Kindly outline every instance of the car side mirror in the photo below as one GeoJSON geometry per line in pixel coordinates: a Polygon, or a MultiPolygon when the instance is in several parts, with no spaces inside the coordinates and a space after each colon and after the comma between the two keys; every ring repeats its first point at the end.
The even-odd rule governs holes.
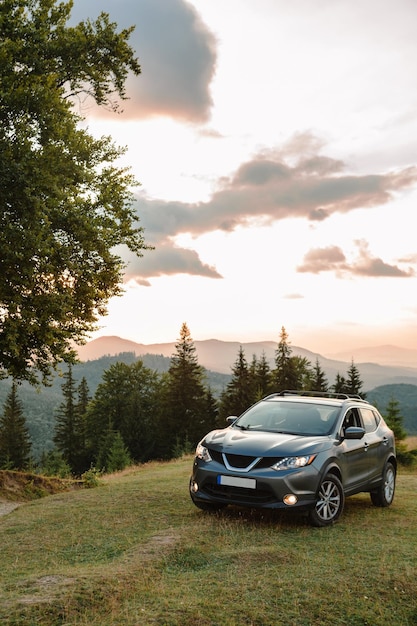
{"type": "Polygon", "coordinates": [[[365,434],[366,430],[361,427],[358,427],[352,426],[346,429],[344,435],[344,439],[357,440],[362,439],[365,434]]]}
{"type": "Polygon", "coordinates": [[[229,416],[226,418],[226,422],[230,425],[238,419],[238,417],[236,416],[229,416]]]}

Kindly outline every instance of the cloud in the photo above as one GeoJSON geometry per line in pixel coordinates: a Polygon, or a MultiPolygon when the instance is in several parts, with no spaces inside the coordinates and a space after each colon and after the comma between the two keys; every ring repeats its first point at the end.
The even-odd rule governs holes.
{"type": "Polygon", "coordinates": [[[132,253],[124,251],[120,251],[123,258],[127,265],[124,277],[124,283],[133,281],[142,286],[150,286],[148,278],[166,275],[187,274],[210,278],[222,278],[215,268],[203,263],[196,252],[191,249],[181,248],[176,246],[168,240],[162,242],[152,251],[145,251],[143,257],[139,258],[132,253]]]}
{"type": "Polygon", "coordinates": [[[392,265],[385,262],[381,259],[370,254],[368,243],[363,240],[358,240],[354,242],[358,250],[358,254],[350,263],[341,249],[336,246],[312,249],[305,256],[302,264],[296,268],[298,272],[303,272],[317,274],[324,272],[333,272],[340,277],[344,275],[378,277],[411,277],[415,276],[415,272],[411,267],[406,270],[401,269],[398,265],[392,265]]]}
{"type": "MultiPolygon", "coordinates": [[[[122,103],[123,120],[142,119],[157,116],[167,116],[189,122],[203,122],[209,119],[212,103],[209,87],[215,71],[216,63],[216,40],[193,7],[183,0],[118,0],[116,4],[113,0],[75,0],[72,15],[72,22],[76,23],[87,18],[95,19],[101,11],[109,13],[111,21],[115,21],[120,29],[135,25],[135,29],[130,38],[130,44],[135,50],[140,62],[142,73],[137,77],[129,76],[127,83],[127,93],[130,99],[122,103]]],[[[94,106],[89,112],[92,116],[101,117],[111,115],[104,110],[94,106]]]]}
{"type": "MultiPolygon", "coordinates": [[[[240,227],[249,227],[253,224],[265,225],[287,218],[300,218],[318,222],[336,213],[343,213],[360,208],[376,207],[391,200],[393,196],[417,182],[417,167],[410,167],[399,171],[380,174],[357,175],[345,174],[343,162],[314,152],[321,144],[308,134],[300,134],[292,145],[286,145],[281,150],[263,151],[239,166],[231,176],[220,178],[210,199],[206,202],[189,203],[148,198],[144,193],[137,195],[137,209],[141,224],[145,230],[145,239],[157,248],[137,265],[137,272],[148,277],[181,272],[218,278],[218,274],[214,268],[199,261],[197,253],[174,246],[176,236],[186,233],[196,237],[215,230],[231,232],[240,227]],[[296,157],[295,144],[299,152],[296,157]]],[[[297,271],[316,273],[327,271],[370,276],[412,276],[413,270],[404,270],[373,257],[362,246],[355,263],[348,263],[342,249],[333,246],[309,251],[297,271]]]]}
{"type": "Polygon", "coordinates": [[[334,246],[311,249],[304,257],[303,264],[297,267],[297,272],[302,272],[318,274],[324,271],[333,271],[347,268],[346,258],[342,250],[338,247],[334,246]]]}
{"type": "Polygon", "coordinates": [[[138,195],[138,211],[142,223],[150,235],[173,237],[181,233],[189,233],[196,236],[213,230],[233,231],[238,227],[249,226],[253,223],[266,224],[285,218],[303,218],[313,221],[321,221],[335,213],[344,213],[360,208],[376,207],[391,200],[396,192],[400,192],[417,181],[417,167],[411,167],[398,172],[389,172],[384,174],[348,175],[341,172],[343,165],[340,161],[318,155],[307,159],[303,157],[294,165],[290,165],[283,160],[280,152],[267,156],[263,154],[257,155],[250,161],[242,164],[230,178],[218,180],[217,188],[207,202],[191,203],[150,199],[138,195]]]}

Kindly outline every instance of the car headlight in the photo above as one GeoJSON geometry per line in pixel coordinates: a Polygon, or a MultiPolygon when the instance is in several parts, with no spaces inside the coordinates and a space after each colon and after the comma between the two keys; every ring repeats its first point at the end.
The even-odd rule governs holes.
{"type": "Polygon", "coordinates": [[[199,443],[196,449],[196,457],[206,462],[210,462],[212,459],[210,455],[209,451],[206,447],[199,443]]]}
{"type": "Polygon", "coordinates": [[[272,469],[279,471],[283,470],[296,469],[304,467],[312,463],[316,456],[317,455],[304,455],[306,456],[288,457],[281,460],[272,466],[272,469]]]}

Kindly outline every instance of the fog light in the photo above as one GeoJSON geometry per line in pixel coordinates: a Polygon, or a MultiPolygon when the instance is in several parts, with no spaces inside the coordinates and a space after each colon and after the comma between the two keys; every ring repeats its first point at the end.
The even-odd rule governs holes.
{"type": "Polygon", "coordinates": [[[298,499],[296,495],[292,494],[288,494],[284,496],[283,501],[285,504],[289,506],[294,505],[297,503],[298,499]]]}
{"type": "Polygon", "coordinates": [[[194,494],[195,493],[198,491],[198,485],[197,483],[193,481],[191,485],[191,490],[194,494]]]}

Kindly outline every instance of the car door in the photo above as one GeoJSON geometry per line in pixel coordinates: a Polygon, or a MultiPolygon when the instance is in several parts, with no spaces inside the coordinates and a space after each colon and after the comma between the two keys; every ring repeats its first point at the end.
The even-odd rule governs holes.
{"type": "Polygon", "coordinates": [[[382,474],[386,453],[386,439],[384,440],[379,431],[375,413],[371,408],[361,407],[359,410],[362,421],[366,432],[364,438],[364,442],[366,451],[368,470],[368,480],[371,481],[381,476],[382,474]]]}
{"type": "Polygon", "coordinates": [[[362,426],[362,422],[358,410],[354,408],[349,408],[343,418],[340,432],[341,442],[339,450],[342,474],[342,479],[345,491],[355,490],[362,484],[368,480],[369,472],[369,466],[367,454],[367,447],[363,438],[359,439],[344,439],[344,431],[350,426],[362,426]]]}

